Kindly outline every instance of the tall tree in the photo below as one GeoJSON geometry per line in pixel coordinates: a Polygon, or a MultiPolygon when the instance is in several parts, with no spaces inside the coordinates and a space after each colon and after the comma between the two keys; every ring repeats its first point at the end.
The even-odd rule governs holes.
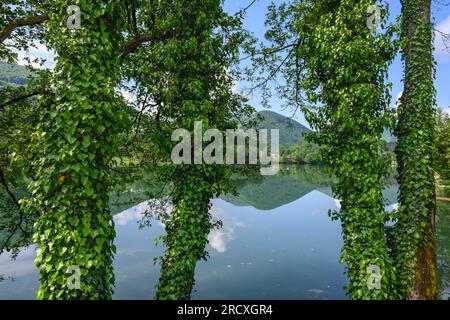
{"type": "Polygon", "coordinates": [[[400,185],[400,207],[397,214],[394,233],[395,245],[394,250],[397,270],[398,286],[402,296],[412,299],[434,299],[436,295],[436,252],[435,219],[436,204],[435,195],[435,185],[433,169],[433,147],[435,136],[435,104],[433,42],[433,31],[431,19],[431,0],[402,0],[401,38],[402,42],[402,56],[404,64],[404,89],[401,103],[398,108],[398,121],[396,129],[398,140],[396,151],[398,163],[398,181],[400,185]]]}
{"type": "MultiPolygon", "coordinates": [[[[266,23],[270,26],[265,37],[271,44],[258,50],[250,50],[255,66],[261,68],[260,81],[256,86],[272,90],[267,82],[274,79],[276,92],[292,105],[304,111],[306,118],[316,132],[310,138],[322,146],[322,157],[338,180],[333,188],[334,195],[341,203],[340,211],[332,213],[332,217],[340,219],[343,231],[344,246],[342,252],[342,261],[346,263],[349,280],[348,292],[354,299],[385,299],[391,296],[393,273],[385,227],[390,215],[385,211],[382,191],[385,185],[384,179],[389,171],[389,161],[383,153],[381,137],[384,129],[390,124],[389,87],[385,81],[388,66],[395,53],[390,32],[378,32],[368,24],[369,10],[377,2],[370,0],[351,1],[343,0],[300,0],[277,7],[273,4],[269,7],[266,23]]],[[[380,7],[380,19],[383,24],[386,20],[387,12],[386,7],[380,7]]]]}
{"type": "MultiPolygon", "coordinates": [[[[232,92],[232,79],[228,70],[238,56],[238,44],[241,37],[239,33],[234,31],[239,24],[239,19],[227,15],[223,10],[223,0],[178,0],[164,6],[163,21],[169,30],[173,30],[173,37],[168,41],[154,48],[154,55],[161,75],[154,100],[159,102],[157,109],[157,129],[155,137],[159,144],[161,159],[169,159],[174,144],[170,141],[173,130],[181,129],[193,130],[196,122],[202,122],[201,134],[210,129],[222,131],[235,128],[240,117],[249,117],[245,112],[254,109],[247,109],[238,95],[232,92]]],[[[164,219],[167,235],[161,238],[166,248],[161,261],[161,274],[157,287],[156,299],[189,299],[194,283],[194,274],[197,261],[208,256],[204,248],[208,242],[207,236],[215,224],[210,215],[211,199],[226,191],[229,185],[230,168],[219,163],[207,164],[201,158],[194,156],[200,151],[192,146],[190,152],[191,157],[187,163],[163,166],[161,170],[162,179],[172,184],[171,198],[172,210],[164,219]]],[[[224,142],[218,140],[219,145],[224,142]]]]}
{"type": "Polygon", "coordinates": [[[114,1],[80,1],[75,7],[66,1],[34,1],[10,0],[6,6],[1,8],[0,31],[1,48],[0,57],[12,61],[15,57],[14,50],[26,49],[35,41],[45,41],[45,45],[57,53],[56,64],[53,70],[47,72],[39,71],[39,80],[14,90],[2,90],[0,111],[6,111],[6,121],[12,110],[20,110],[32,97],[40,97],[28,103],[26,125],[15,131],[30,137],[21,145],[27,148],[14,147],[19,157],[26,158],[31,153],[32,167],[27,174],[33,181],[30,186],[31,199],[23,199],[20,208],[19,222],[11,226],[12,234],[18,229],[22,229],[22,213],[38,215],[34,239],[39,245],[37,261],[40,272],[40,289],[37,297],[45,299],[82,299],[111,298],[113,281],[112,264],[114,229],[108,205],[108,191],[112,183],[110,172],[111,160],[117,149],[119,132],[127,125],[130,108],[116,92],[120,79],[120,66],[140,45],[157,39],[153,33],[140,33],[137,20],[138,11],[151,12],[152,8],[134,0],[114,1]],[[80,287],[74,280],[80,275],[80,287]],[[28,131],[22,130],[29,127],[33,128],[28,131]]]}
{"type": "MultiPolygon", "coordinates": [[[[193,130],[196,122],[202,122],[201,134],[210,129],[222,131],[235,128],[240,117],[246,118],[253,109],[247,108],[239,96],[232,92],[233,83],[229,69],[238,56],[238,45],[242,37],[236,29],[239,25],[239,19],[227,15],[222,9],[223,0],[178,0],[153,3],[158,13],[150,19],[143,22],[147,29],[170,30],[170,38],[164,41],[151,43],[143,47],[132,57],[135,68],[131,67],[130,76],[136,84],[137,100],[142,102],[142,112],[153,119],[147,127],[143,126],[137,139],[148,138],[144,143],[156,145],[151,156],[160,162],[170,161],[172,149],[179,142],[171,141],[172,133],[177,129],[193,130]]],[[[159,179],[169,186],[169,200],[171,205],[166,212],[150,211],[151,217],[156,216],[163,220],[167,234],[161,238],[165,248],[164,255],[161,259],[161,274],[157,286],[156,299],[189,299],[194,283],[194,274],[197,261],[208,256],[204,248],[208,242],[207,237],[211,229],[217,225],[212,219],[210,212],[212,198],[227,190],[231,173],[230,168],[220,164],[205,164],[201,157],[194,162],[194,154],[202,150],[195,150],[192,146],[183,151],[190,153],[189,160],[182,164],[167,164],[157,167],[159,179]]]]}
{"type": "Polygon", "coordinates": [[[35,212],[39,217],[35,227],[33,240],[39,245],[36,260],[40,276],[40,288],[37,296],[41,299],[107,299],[111,297],[114,278],[112,263],[114,250],[113,241],[115,235],[114,226],[108,203],[110,183],[108,165],[111,159],[118,132],[125,120],[123,113],[118,108],[118,98],[115,89],[118,83],[119,61],[122,48],[121,23],[124,9],[122,1],[88,1],[82,0],[77,2],[82,17],[79,28],[70,28],[72,21],[68,21],[72,12],[68,12],[71,1],[52,1],[52,10],[48,13],[50,18],[46,25],[46,40],[48,47],[54,49],[57,55],[50,86],[54,95],[42,109],[33,142],[37,156],[34,162],[36,180],[30,184],[32,199],[24,204],[27,210],[35,212]]]}

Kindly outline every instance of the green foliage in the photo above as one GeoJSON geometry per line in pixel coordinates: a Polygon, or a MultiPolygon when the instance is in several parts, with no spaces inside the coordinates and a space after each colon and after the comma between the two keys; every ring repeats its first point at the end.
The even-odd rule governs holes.
{"type": "Polygon", "coordinates": [[[280,162],[283,163],[314,164],[318,164],[321,162],[320,153],[320,146],[307,140],[303,140],[298,143],[294,145],[289,148],[281,148],[280,155],[280,162]]]}
{"type": "Polygon", "coordinates": [[[31,240],[32,228],[35,217],[22,210],[18,201],[29,196],[25,186],[33,175],[31,161],[35,155],[31,146],[31,138],[37,123],[38,105],[35,97],[38,93],[45,97],[49,95],[42,87],[48,72],[43,71],[32,74],[24,71],[28,69],[7,65],[5,75],[12,76],[8,81],[14,81],[14,76],[29,76],[23,81],[24,85],[9,83],[0,87],[0,197],[0,215],[2,215],[0,226],[1,237],[0,242],[0,251],[13,249],[13,254],[17,253],[16,246],[28,244],[31,240]],[[15,71],[20,70],[21,74],[15,71]]]}
{"type": "Polygon", "coordinates": [[[439,109],[439,112],[437,113],[436,126],[436,132],[435,147],[434,160],[435,170],[439,176],[440,179],[446,181],[450,184],[450,115],[439,109]]]}
{"type": "MultiPolygon", "coordinates": [[[[324,2],[315,2],[313,6],[304,7],[305,17],[309,23],[300,31],[305,35],[307,46],[299,52],[308,58],[305,63],[307,70],[304,83],[309,99],[314,103],[323,105],[307,115],[308,119],[319,132],[311,139],[324,147],[322,156],[330,165],[338,180],[333,189],[334,195],[341,200],[341,210],[333,215],[340,218],[343,230],[344,247],[342,251],[342,260],[347,266],[347,273],[350,280],[347,290],[354,299],[385,299],[390,297],[393,277],[385,234],[385,224],[388,218],[384,210],[384,201],[381,191],[384,186],[383,178],[388,174],[387,160],[381,150],[381,137],[385,127],[389,125],[389,87],[384,84],[388,64],[392,58],[393,48],[389,35],[374,32],[367,27],[365,16],[367,9],[375,1],[337,1],[334,6],[324,2]],[[367,284],[370,275],[367,270],[371,264],[380,267],[381,281],[381,289],[370,289],[367,284]],[[316,25],[309,19],[318,19],[316,25]]],[[[383,9],[382,19],[386,19],[386,11],[383,9]]]]}
{"type": "Polygon", "coordinates": [[[14,184],[15,188],[8,184],[8,190],[14,195],[14,199],[5,189],[3,185],[0,189],[0,253],[1,255],[4,251],[11,252],[14,258],[22,247],[25,247],[31,244],[32,227],[33,227],[34,220],[20,211],[15,201],[28,196],[25,183],[19,179],[16,179],[14,184]]]}
{"type": "Polygon", "coordinates": [[[450,286],[450,266],[448,262],[450,261],[450,201],[437,201],[436,226],[436,231],[438,250],[437,249],[438,269],[438,273],[439,283],[445,287],[439,289],[447,289],[447,298],[448,298],[450,286]]]}
{"type": "MultiPolygon", "coordinates": [[[[7,25],[14,21],[31,17],[45,14],[49,11],[51,1],[31,0],[3,0],[0,9],[0,30],[3,31],[7,25]]],[[[42,25],[36,25],[31,28],[18,28],[12,31],[11,36],[7,38],[8,43],[0,43],[0,61],[12,63],[17,60],[17,54],[18,50],[26,50],[37,45],[35,44],[42,43],[42,34],[44,29],[42,25]]],[[[41,62],[40,59],[33,59],[25,58],[30,62],[41,62]]]]}
{"type": "MultiPolygon", "coordinates": [[[[342,207],[339,213],[332,213],[332,217],[340,218],[343,228],[344,246],[341,260],[346,263],[350,283],[347,290],[354,299],[408,298],[411,288],[415,263],[419,248],[429,245],[422,256],[429,271],[426,281],[419,279],[415,282],[429,283],[431,292],[435,283],[433,269],[433,243],[431,218],[434,212],[434,186],[432,156],[434,135],[434,90],[433,85],[432,30],[430,20],[430,1],[403,1],[401,42],[405,67],[405,87],[403,101],[398,109],[398,121],[395,132],[398,139],[396,150],[399,175],[401,209],[390,216],[385,212],[382,190],[392,162],[389,155],[394,146],[392,138],[386,142],[386,128],[392,128],[393,112],[389,108],[389,85],[385,84],[387,68],[395,53],[397,43],[392,40],[394,28],[386,25],[387,7],[381,5],[382,32],[368,29],[367,9],[379,1],[298,1],[269,6],[266,23],[270,27],[265,36],[269,43],[256,48],[254,39],[246,46],[253,62],[246,73],[258,84],[254,87],[262,89],[262,98],[267,104],[273,85],[278,95],[288,104],[302,110],[314,131],[307,139],[320,145],[322,158],[330,167],[337,180],[333,190],[335,197],[340,199],[342,207]],[[368,274],[366,270],[370,264],[380,267],[382,277],[381,290],[370,290],[367,285],[368,274]],[[391,227],[385,225],[389,220],[395,224],[391,227]]],[[[443,159],[436,168],[448,168],[447,159],[443,159]]],[[[291,153],[284,151],[285,157],[291,153]]]]}
{"type": "MultiPolygon", "coordinates": [[[[34,240],[39,246],[36,262],[40,273],[39,299],[111,299],[114,278],[112,268],[114,229],[108,201],[134,201],[159,195],[169,202],[171,210],[161,201],[154,202],[149,218],[162,218],[168,234],[160,239],[166,247],[156,297],[160,299],[186,299],[190,297],[197,260],[208,257],[205,248],[209,231],[221,224],[210,219],[210,198],[240,189],[230,179],[236,171],[228,166],[212,165],[161,165],[152,173],[150,185],[116,198],[108,196],[115,182],[122,179],[124,184],[150,167],[168,161],[174,143],[169,139],[173,130],[180,128],[192,129],[195,121],[203,121],[203,131],[212,128],[223,130],[250,125],[253,110],[242,97],[232,91],[233,82],[240,73],[233,68],[239,57],[239,47],[248,35],[241,27],[242,12],[232,17],[223,13],[221,0],[132,1],[66,1],[8,0],[0,9],[0,30],[16,19],[45,14],[49,20],[43,25],[13,30],[8,43],[0,46],[0,61],[15,62],[16,50],[29,48],[34,41],[43,42],[57,53],[55,70],[29,72],[0,62],[0,149],[1,197],[11,217],[0,219],[0,226],[12,230],[13,240],[24,243],[16,234],[17,229],[28,232],[35,218],[34,240]],[[79,5],[82,12],[82,29],[67,30],[67,5],[79,5]],[[71,265],[81,268],[81,289],[70,289],[67,285],[71,265]],[[125,102],[116,92],[118,88],[133,91],[136,100],[125,102]],[[143,35],[146,40],[132,49],[125,40],[143,35]],[[22,179],[30,182],[31,199],[16,182],[22,179]],[[21,86],[5,85],[5,81],[23,83],[29,76],[31,80],[21,86]]],[[[432,234],[431,222],[434,211],[434,168],[441,178],[448,179],[449,119],[441,116],[435,133],[431,23],[420,18],[430,1],[404,1],[401,39],[406,72],[403,104],[399,106],[396,132],[401,208],[391,216],[385,211],[383,193],[391,161],[384,151],[393,147],[383,141],[393,118],[389,106],[389,86],[385,82],[387,67],[395,52],[391,28],[386,26],[387,8],[382,6],[383,32],[367,28],[367,8],[379,2],[372,0],[298,0],[280,5],[270,4],[267,16],[267,44],[258,49],[253,38],[245,46],[254,63],[245,73],[258,83],[252,90],[261,89],[263,104],[268,104],[272,87],[286,103],[304,112],[314,131],[303,142],[303,133],[309,130],[292,121],[264,111],[265,121],[259,127],[281,129],[281,144],[290,148],[283,151],[283,156],[291,161],[314,162],[319,156],[329,164],[336,181],[333,192],[341,201],[342,209],[331,216],[341,219],[344,241],[342,256],[350,281],[347,292],[356,299],[406,298],[409,293],[418,251],[432,234]],[[367,285],[369,265],[379,266],[382,275],[381,289],[370,290],[367,285]],[[435,167],[432,160],[433,140],[437,145],[435,167]],[[385,227],[388,220],[394,223],[394,227],[385,227]]],[[[298,184],[299,193],[309,188],[298,184]]],[[[255,198],[241,191],[250,202],[255,198]]]]}
{"type": "MultiPolygon", "coordinates": [[[[30,185],[31,199],[21,199],[20,211],[39,218],[34,227],[34,240],[39,246],[36,262],[40,272],[39,299],[106,299],[111,297],[111,288],[114,282],[112,268],[114,229],[108,202],[133,201],[143,196],[140,191],[121,197],[108,199],[108,192],[116,181],[140,175],[149,166],[168,160],[172,146],[170,135],[175,128],[192,128],[194,121],[202,120],[205,128],[232,129],[243,119],[249,119],[254,110],[231,90],[233,82],[229,68],[238,58],[238,46],[243,40],[240,24],[241,14],[235,17],[227,16],[221,9],[222,1],[195,1],[158,2],[76,1],[82,12],[81,29],[68,30],[66,25],[68,1],[18,1],[12,0],[1,10],[0,28],[17,19],[43,14],[49,19],[44,24],[35,28],[17,28],[11,34],[11,46],[16,49],[27,49],[35,39],[56,52],[56,66],[40,83],[27,83],[25,97],[11,87],[1,89],[2,121],[18,124],[3,131],[1,143],[8,182],[14,180],[12,159],[17,158],[23,171],[33,179],[30,185]],[[81,289],[70,289],[67,285],[71,265],[81,268],[81,289]],[[136,94],[136,101],[124,102],[116,92],[118,87],[129,88],[136,94]],[[11,116],[21,103],[25,104],[28,120],[11,116]],[[19,135],[28,138],[16,145],[10,142],[19,135]],[[134,38],[131,42],[125,42],[126,38],[134,38]],[[114,176],[109,172],[114,167],[114,176]]],[[[163,271],[158,298],[186,297],[193,282],[189,275],[197,260],[204,256],[207,232],[216,224],[210,220],[208,199],[233,188],[228,181],[232,170],[223,166],[166,166],[156,170],[155,183],[154,193],[170,197],[174,210],[165,222],[169,231],[166,240],[167,249],[163,262],[163,271]],[[186,281],[178,283],[179,278],[171,278],[172,252],[177,252],[177,260],[189,266],[180,277],[186,281]]],[[[2,45],[0,53],[2,60],[13,62],[16,54],[7,46],[2,45]]]]}

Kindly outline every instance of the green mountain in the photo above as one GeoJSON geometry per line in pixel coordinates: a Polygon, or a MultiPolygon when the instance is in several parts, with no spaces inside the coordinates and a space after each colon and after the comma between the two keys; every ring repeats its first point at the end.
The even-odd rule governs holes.
{"type": "Polygon", "coordinates": [[[0,87],[9,84],[17,85],[21,85],[27,82],[30,75],[30,71],[26,67],[14,64],[10,64],[0,61],[0,87]]]}
{"type": "Polygon", "coordinates": [[[296,144],[303,139],[303,135],[306,133],[311,132],[311,130],[294,120],[290,118],[284,116],[272,111],[262,111],[258,113],[265,119],[259,123],[257,127],[259,129],[279,129],[280,139],[280,145],[288,148],[296,144]]]}
{"type": "MultiPolygon", "coordinates": [[[[290,118],[284,116],[272,111],[265,110],[258,113],[265,118],[258,126],[258,129],[280,129],[280,145],[286,147],[290,147],[296,144],[303,139],[303,134],[306,133],[311,132],[311,130],[294,120],[290,118]]],[[[382,139],[389,143],[396,143],[397,141],[396,137],[387,129],[383,132],[382,139]]]]}

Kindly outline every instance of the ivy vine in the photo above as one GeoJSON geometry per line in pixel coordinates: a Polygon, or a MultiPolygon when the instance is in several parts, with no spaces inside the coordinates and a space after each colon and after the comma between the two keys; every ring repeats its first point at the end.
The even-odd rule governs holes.
{"type": "Polygon", "coordinates": [[[24,200],[22,204],[27,211],[35,213],[38,217],[34,227],[33,241],[38,245],[36,264],[39,269],[40,287],[37,295],[38,299],[111,299],[114,276],[112,267],[115,231],[108,204],[110,182],[108,165],[113,154],[117,133],[126,121],[122,111],[117,109],[117,95],[115,88],[118,82],[119,58],[122,49],[120,23],[124,3],[113,1],[76,1],[82,12],[82,28],[70,30],[67,26],[68,15],[66,9],[73,1],[53,1],[53,10],[49,12],[49,20],[46,26],[46,40],[49,47],[54,49],[57,55],[53,76],[49,84],[54,96],[41,110],[33,140],[36,156],[34,163],[35,179],[30,185],[32,200],[24,200]],[[80,288],[70,286],[73,270],[80,270],[80,288]]]}
{"type": "Polygon", "coordinates": [[[404,0],[402,4],[401,36],[402,42],[402,56],[405,70],[403,95],[398,110],[398,120],[396,128],[396,135],[398,139],[396,150],[398,166],[398,180],[400,188],[400,207],[395,216],[396,224],[393,232],[394,244],[393,250],[397,271],[397,288],[401,297],[434,299],[436,295],[437,280],[436,275],[436,250],[434,224],[434,217],[436,209],[434,172],[433,171],[433,153],[435,134],[435,122],[436,110],[434,80],[433,37],[431,17],[431,0],[416,1],[404,0]]]}

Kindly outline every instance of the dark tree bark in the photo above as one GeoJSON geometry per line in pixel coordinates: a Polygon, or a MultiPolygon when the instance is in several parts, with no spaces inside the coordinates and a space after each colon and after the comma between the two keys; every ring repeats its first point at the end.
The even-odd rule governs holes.
{"type": "Polygon", "coordinates": [[[5,40],[9,38],[13,31],[18,28],[26,26],[33,26],[38,25],[42,23],[47,20],[48,20],[48,17],[44,15],[39,15],[30,17],[24,18],[22,18],[14,20],[7,24],[4,28],[0,33],[0,44],[2,44],[5,40]]]}

